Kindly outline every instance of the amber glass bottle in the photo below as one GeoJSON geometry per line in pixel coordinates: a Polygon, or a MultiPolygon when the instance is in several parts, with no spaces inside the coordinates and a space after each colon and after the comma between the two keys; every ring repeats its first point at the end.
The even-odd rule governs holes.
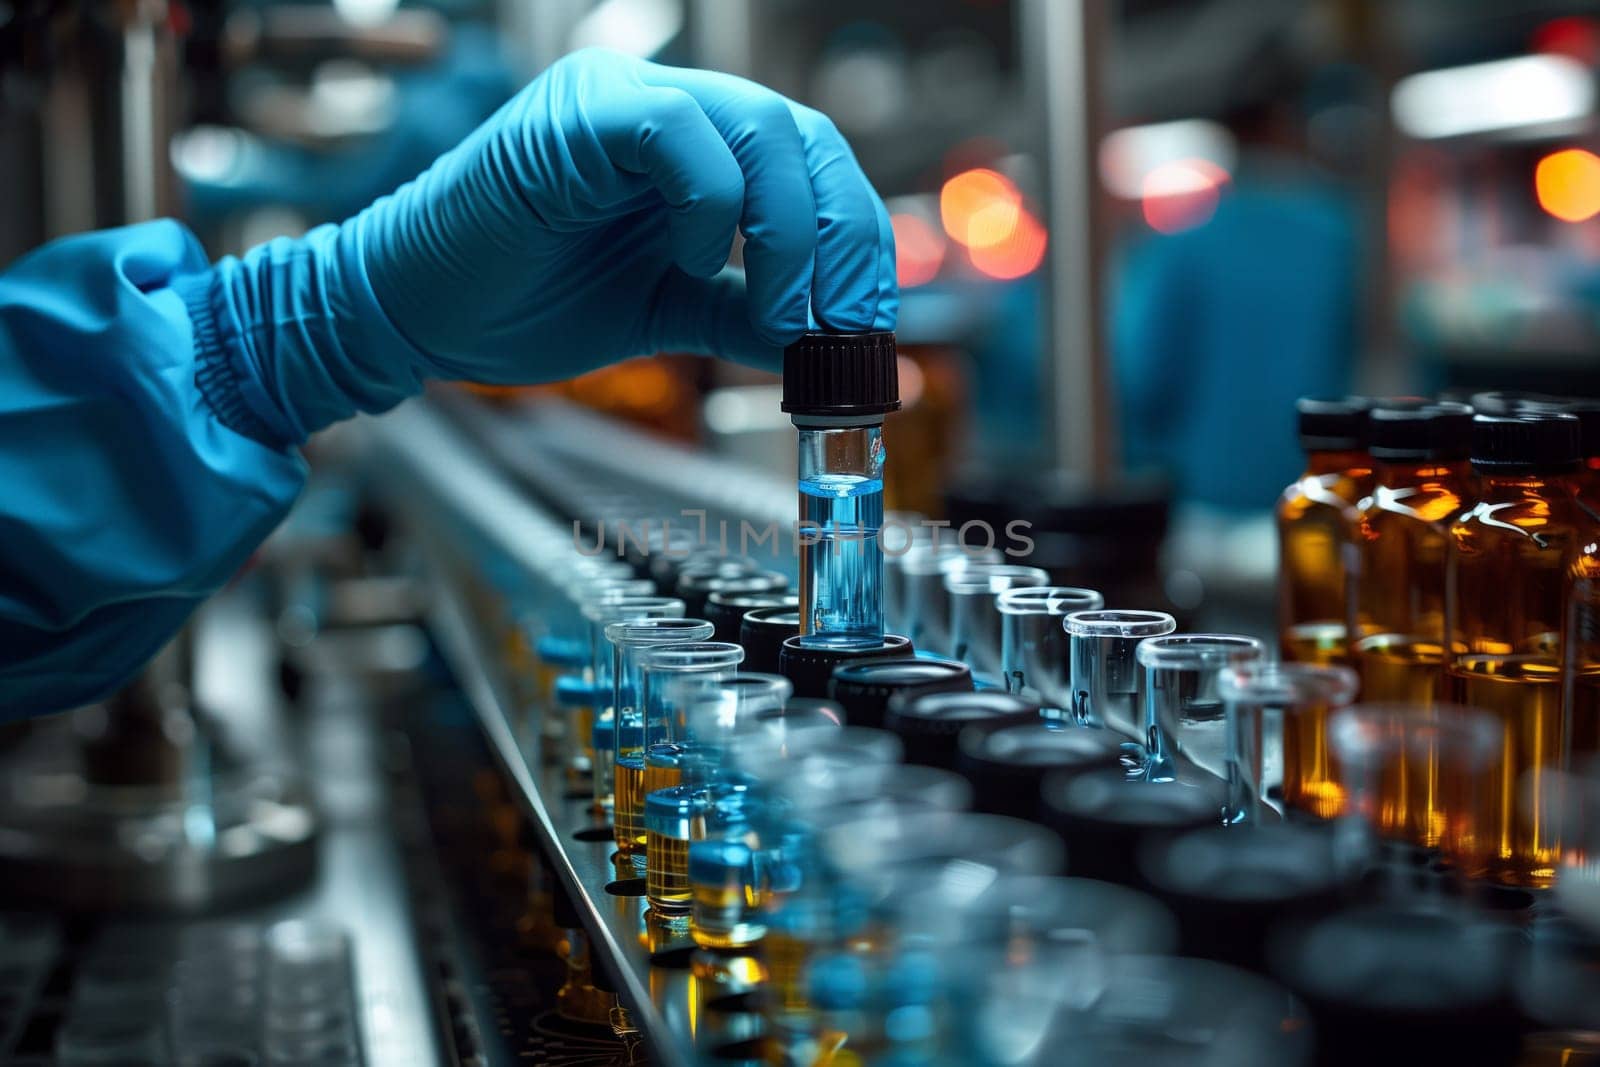
{"type": "Polygon", "coordinates": [[[1372,462],[1365,450],[1367,401],[1357,398],[1333,399],[1302,398],[1297,404],[1300,441],[1308,456],[1306,472],[1283,492],[1276,509],[1279,549],[1279,636],[1282,659],[1323,664],[1346,662],[1348,655],[1346,632],[1350,591],[1345,558],[1356,506],[1371,490],[1372,462]]]}
{"type": "Polygon", "coordinates": [[[1377,402],[1369,413],[1368,444],[1376,468],[1373,494],[1362,501],[1354,528],[1354,586],[1349,632],[1356,637],[1353,664],[1361,675],[1363,701],[1395,701],[1431,706],[1441,699],[1445,671],[1446,563],[1451,523],[1465,510],[1472,479],[1468,463],[1472,423],[1472,409],[1458,403],[1377,402]]]}
{"type": "Polygon", "coordinates": [[[1493,713],[1501,732],[1501,751],[1493,778],[1494,805],[1488,870],[1467,872],[1511,884],[1540,887],[1552,883],[1561,848],[1550,778],[1562,766],[1570,740],[1564,707],[1564,630],[1568,584],[1588,527],[1574,495],[1574,478],[1579,466],[1578,420],[1569,414],[1529,413],[1506,416],[1477,415],[1473,426],[1472,464],[1479,477],[1476,504],[1451,526],[1451,639],[1460,644],[1451,655],[1448,682],[1451,700],[1493,713]]]}

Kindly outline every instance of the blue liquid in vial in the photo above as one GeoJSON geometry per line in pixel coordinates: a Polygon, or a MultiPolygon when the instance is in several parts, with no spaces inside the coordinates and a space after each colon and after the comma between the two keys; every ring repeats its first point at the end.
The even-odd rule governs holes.
{"type": "Polygon", "coordinates": [[[800,548],[800,601],[803,609],[809,606],[809,615],[803,621],[801,643],[813,647],[855,648],[880,645],[884,635],[881,588],[882,558],[879,536],[883,520],[883,480],[848,474],[826,474],[800,481],[800,519],[809,525],[803,527],[800,548]]]}

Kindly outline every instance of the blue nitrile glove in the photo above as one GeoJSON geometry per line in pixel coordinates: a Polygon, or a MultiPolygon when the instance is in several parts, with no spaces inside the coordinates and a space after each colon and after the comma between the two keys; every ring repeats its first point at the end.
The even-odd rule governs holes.
{"type": "Polygon", "coordinates": [[[338,227],[320,227],[301,240],[279,240],[218,264],[211,285],[183,290],[198,332],[208,400],[227,424],[261,440],[286,444],[354,411],[383,411],[435,377],[505,384],[559,379],[627,357],[664,350],[699,351],[771,367],[811,321],[838,330],[893,329],[898,302],[891,231],[885,210],[829,119],[756,84],[727,75],[668,67],[592,49],[558,61],[420,177],[338,227]],[[736,231],[744,233],[744,274],[724,268],[736,231]]]}

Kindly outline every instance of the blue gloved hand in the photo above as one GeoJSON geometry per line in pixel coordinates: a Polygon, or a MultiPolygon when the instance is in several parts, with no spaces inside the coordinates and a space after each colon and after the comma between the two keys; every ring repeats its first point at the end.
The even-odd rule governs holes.
{"type": "Polygon", "coordinates": [[[225,422],[258,439],[290,443],[355,410],[384,410],[435,377],[505,384],[554,380],[628,357],[664,350],[699,351],[770,367],[811,322],[836,330],[893,329],[898,305],[891,230],[885,209],[829,119],[750,82],[723,74],[672,68],[594,49],[557,62],[420,177],[338,227],[321,227],[298,241],[279,240],[217,265],[214,285],[184,295],[196,324],[203,393],[225,422]],[[724,268],[736,231],[744,234],[744,273],[724,268]]]}

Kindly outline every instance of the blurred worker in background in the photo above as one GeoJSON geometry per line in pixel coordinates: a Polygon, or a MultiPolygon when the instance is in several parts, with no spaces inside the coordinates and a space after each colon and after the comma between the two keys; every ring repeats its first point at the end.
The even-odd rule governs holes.
{"type": "Polygon", "coordinates": [[[170,219],[63,239],[24,257],[0,277],[0,713],[14,716],[75,706],[104,695],[162,647],[199,602],[225,582],[284,515],[306,477],[297,449],[316,430],[360,412],[384,412],[436,377],[506,384],[561,379],[609,362],[662,350],[698,351],[774,368],[784,347],[810,326],[846,331],[894,328],[899,303],[888,214],[829,119],[745,80],[586,50],[556,63],[423,174],[346,221],[210,263],[192,234],[170,219]],[[736,234],[743,234],[743,271],[726,266],[736,234]]]}
{"type": "Polygon", "coordinates": [[[247,149],[217,154],[204,150],[205,132],[189,135],[180,144],[200,144],[200,151],[174,153],[179,175],[183,180],[185,217],[202,234],[235,212],[263,204],[288,208],[313,221],[339,220],[353,214],[419,172],[462,139],[519,88],[495,33],[487,27],[465,23],[452,28],[446,47],[429,65],[403,70],[394,77],[394,119],[390,128],[331,150],[282,138],[251,137],[247,149]]]}
{"type": "Polygon", "coordinates": [[[1340,394],[1350,391],[1358,321],[1356,218],[1353,205],[1332,179],[1306,163],[1300,88],[1275,41],[1267,43],[1235,83],[1235,102],[1225,119],[1239,146],[1239,165],[1210,219],[1179,233],[1149,235],[1125,250],[1115,280],[1110,333],[1121,400],[1126,457],[1130,465],[1153,464],[1169,470],[1183,501],[1229,511],[1270,508],[1282,486],[1296,478],[1299,455],[1289,417],[1298,396],[1340,394]]]}

